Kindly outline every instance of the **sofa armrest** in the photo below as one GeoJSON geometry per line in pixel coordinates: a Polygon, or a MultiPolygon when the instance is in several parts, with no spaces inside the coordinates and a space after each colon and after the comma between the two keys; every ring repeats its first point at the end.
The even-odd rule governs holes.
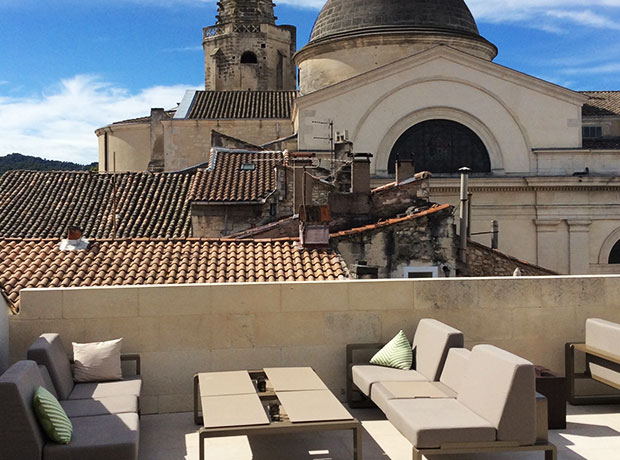
{"type": "Polygon", "coordinates": [[[386,343],[359,343],[357,344],[346,344],[346,363],[348,369],[354,362],[354,353],[358,351],[369,350],[374,350],[372,349],[378,350],[382,348],[386,343]]]}
{"type": "Polygon", "coordinates": [[[141,358],[139,354],[137,353],[123,353],[125,354],[121,354],[121,362],[126,361],[134,361],[135,363],[135,375],[140,376],[141,374],[141,358]]]}

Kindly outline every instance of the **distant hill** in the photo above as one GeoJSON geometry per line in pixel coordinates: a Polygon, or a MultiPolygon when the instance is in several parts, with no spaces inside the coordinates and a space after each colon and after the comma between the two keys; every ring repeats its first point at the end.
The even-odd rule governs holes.
{"type": "Polygon", "coordinates": [[[92,163],[88,165],[84,165],[70,162],[43,159],[38,157],[24,155],[17,153],[13,153],[8,155],[0,157],[0,175],[9,170],[33,170],[48,171],[52,170],[75,171],[89,170],[93,168],[97,169],[98,163],[92,163]]]}

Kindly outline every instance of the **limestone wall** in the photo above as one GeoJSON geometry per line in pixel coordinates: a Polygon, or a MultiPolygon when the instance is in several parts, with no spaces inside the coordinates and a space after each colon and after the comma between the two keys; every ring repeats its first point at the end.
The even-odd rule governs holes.
{"type": "Polygon", "coordinates": [[[312,366],[336,394],[341,397],[345,382],[345,347],[346,343],[386,341],[403,328],[411,340],[419,319],[430,316],[464,330],[467,347],[483,342],[497,345],[559,372],[563,369],[563,346],[566,341],[583,339],[585,319],[594,316],[620,323],[620,276],[590,277],[398,280],[253,284],[22,290],[21,295],[21,314],[10,319],[11,360],[24,359],[28,345],[41,333],[52,330],[61,333],[66,347],[70,349],[71,341],[90,341],[124,336],[124,352],[141,352],[144,382],[142,403],[144,413],[190,410],[192,406],[192,375],[200,371],[255,368],[267,366],[312,366]]]}

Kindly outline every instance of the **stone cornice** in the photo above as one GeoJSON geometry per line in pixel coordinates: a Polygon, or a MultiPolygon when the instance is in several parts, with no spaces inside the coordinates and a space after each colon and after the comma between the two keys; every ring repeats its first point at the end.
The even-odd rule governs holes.
{"type": "MultiPolygon", "coordinates": [[[[474,192],[501,192],[505,193],[526,192],[542,192],[599,191],[609,191],[618,192],[620,188],[620,177],[530,177],[526,178],[469,178],[469,191],[474,192]]],[[[430,178],[430,185],[431,193],[458,193],[460,189],[460,183],[458,178],[449,179],[439,178],[430,178]]]]}

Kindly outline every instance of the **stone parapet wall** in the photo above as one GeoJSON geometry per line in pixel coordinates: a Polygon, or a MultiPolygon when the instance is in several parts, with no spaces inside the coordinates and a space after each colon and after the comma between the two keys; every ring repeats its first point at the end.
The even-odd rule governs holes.
{"type": "Polygon", "coordinates": [[[432,317],[463,330],[467,348],[482,342],[494,344],[561,373],[564,365],[563,351],[565,342],[584,339],[585,318],[594,317],[620,322],[617,300],[620,296],[620,276],[594,277],[493,278],[489,279],[466,278],[251,284],[229,284],[27,290],[21,291],[21,314],[10,318],[10,356],[12,361],[25,358],[27,346],[42,332],[60,332],[66,348],[70,350],[72,341],[84,342],[123,337],[123,352],[140,352],[142,358],[143,396],[141,401],[143,413],[186,411],[192,408],[192,378],[195,372],[255,368],[270,366],[312,366],[336,395],[342,398],[345,384],[345,346],[349,343],[388,341],[402,328],[411,340],[419,319],[432,317]]]}
{"type": "Polygon", "coordinates": [[[467,275],[474,277],[512,276],[518,267],[522,276],[547,276],[558,275],[554,271],[535,265],[526,262],[514,257],[472,241],[469,240],[467,250],[467,275]]]}

